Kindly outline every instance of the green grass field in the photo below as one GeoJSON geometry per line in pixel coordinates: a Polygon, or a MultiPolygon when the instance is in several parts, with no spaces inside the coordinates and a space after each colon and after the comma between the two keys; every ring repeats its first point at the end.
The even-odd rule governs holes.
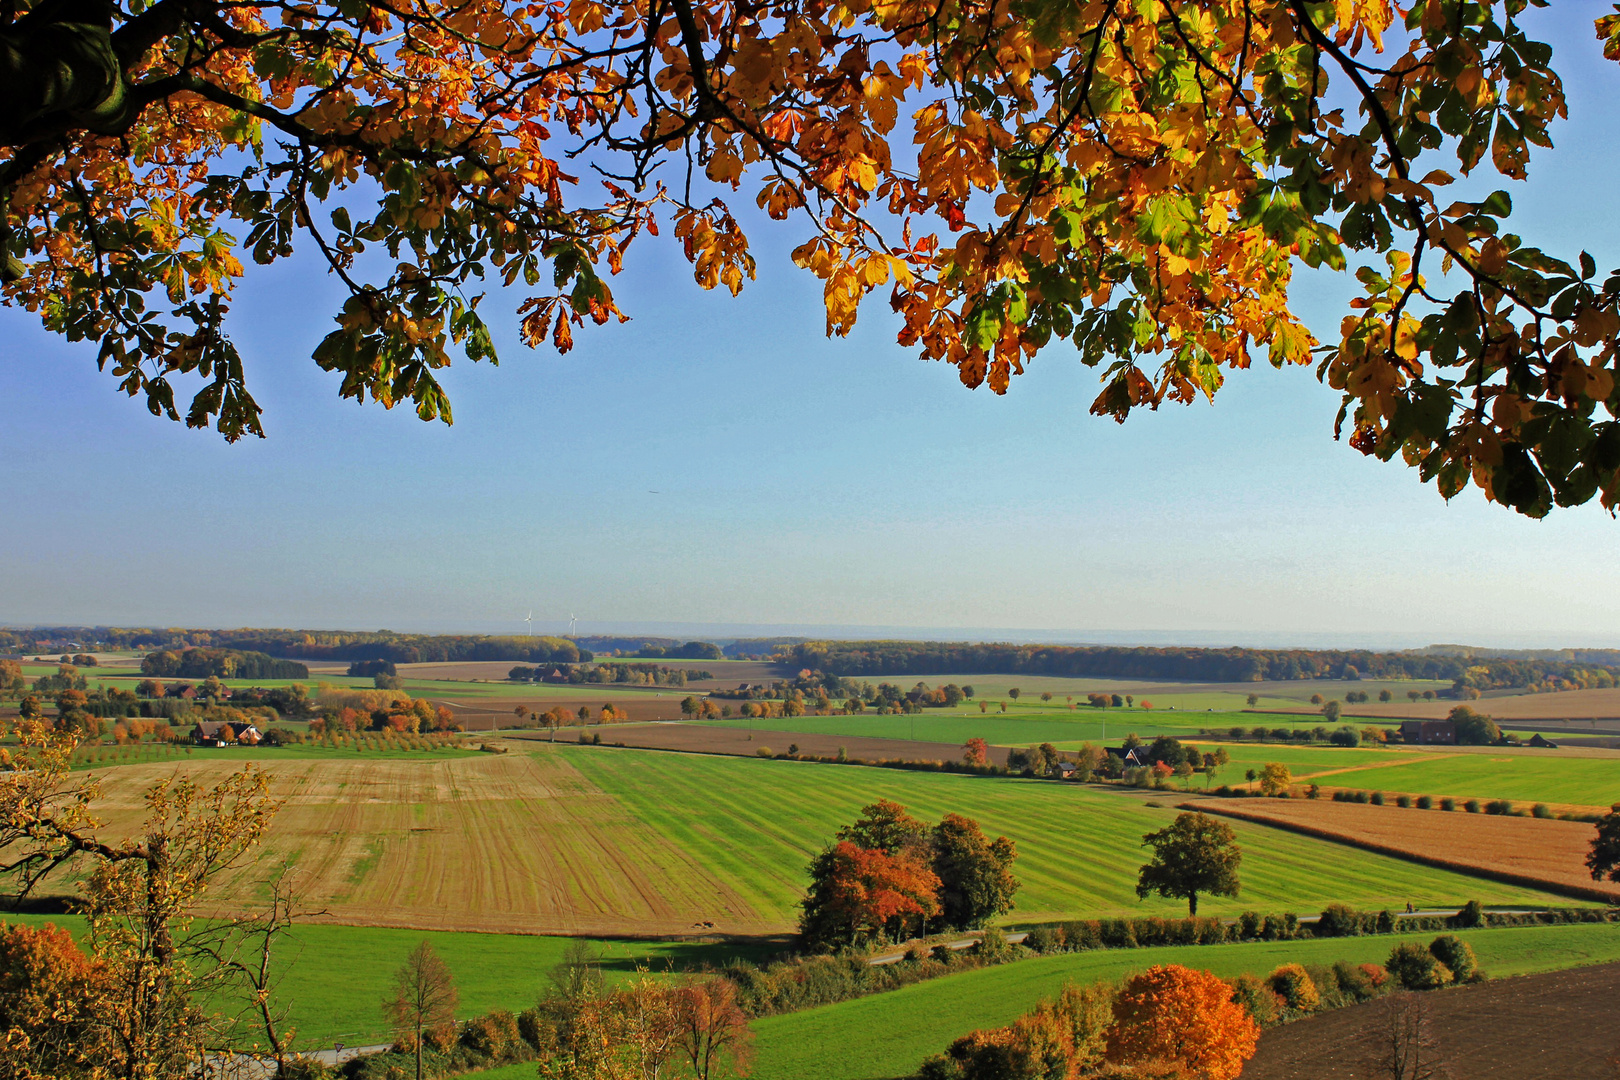
{"type": "MultiPolygon", "coordinates": [[[[754,1022],[758,1055],[752,1076],[757,1080],[881,1080],[912,1075],[921,1061],[967,1031],[1007,1024],[1070,981],[1082,983],[1118,979],[1156,964],[1179,963],[1229,977],[1246,972],[1264,975],[1284,962],[1329,963],[1340,960],[1383,963],[1398,940],[1430,941],[1432,934],[1091,952],[1037,958],[941,978],[888,993],[754,1022]]],[[[1584,925],[1563,927],[1463,931],[1488,974],[1499,977],[1620,959],[1620,926],[1584,925]]]]}
{"type": "MultiPolygon", "coordinates": [[[[1159,899],[1138,900],[1133,889],[1143,857],[1140,837],[1174,818],[1173,797],[1156,798],[1047,782],[601,748],[559,746],[537,751],[560,753],[591,782],[695,859],[759,912],[791,923],[802,891],[804,866],[840,825],[856,818],[860,807],[884,796],[905,804],[918,816],[934,821],[951,810],[975,817],[989,834],[1007,834],[1019,845],[1018,873],[1023,883],[1012,918],[1028,920],[1119,914],[1180,914],[1186,905],[1159,899]]],[[[1234,913],[1243,909],[1316,911],[1333,899],[1372,909],[1402,903],[1459,903],[1473,897],[1505,903],[1549,903],[1543,894],[1432,869],[1264,827],[1234,823],[1244,848],[1243,893],[1237,900],[1205,899],[1200,913],[1234,913]]]]}
{"type": "MultiPolygon", "coordinates": [[[[548,973],[575,939],[563,937],[423,931],[306,923],[295,927],[281,945],[282,982],[276,995],[291,1006],[290,1020],[297,1028],[297,1046],[306,1049],[324,1048],[339,1040],[354,1046],[390,1039],[379,1005],[390,990],[394,973],[417,942],[428,939],[450,967],[460,994],[459,1017],[472,1017],[503,1008],[517,1013],[538,1001],[548,973]]],[[[611,983],[635,977],[639,964],[655,974],[720,965],[735,957],[763,960],[770,948],[746,945],[608,940],[589,942],[602,958],[604,974],[611,983]]],[[[87,932],[82,916],[5,915],[0,921],[40,925],[53,921],[83,939],[87,932]]]]}
{"type": "Polygon", "coordinates": [[[1409,793],[1528,802],[1562,803],[1606,807],[1620,800],[1620,759],[1541,756],[1537,750],[1516,748],[1490,753],[1443,754],[1430,752],[1416,755],[1408,762],[1332,775],[1321,779],[1325,785],[1409,793]]]}
{"type": "Polygon", "coordinates": [[[1322,723],[1321,717],[1293,718],[1228,712],[1191,712],[1160,710],[1033,708],[1018,706],[1003,714],[994,708],[982,715],[977,708],[927,711],[911,715],[863,714],[760,719],[731,718],[706,722],[719,726],[838,735],[923,740],[959,745],[976,736],[994,745],[1025,746],[1048,741],[1066,748],[1075,748],[1083,741],[1118,746],[1133,731],[1145,740],[1164,733],[1189,741],[1211,741],[1197,733],[1204,727],[1224,731],[1231,727],[1312,728],[1322,723]]]}

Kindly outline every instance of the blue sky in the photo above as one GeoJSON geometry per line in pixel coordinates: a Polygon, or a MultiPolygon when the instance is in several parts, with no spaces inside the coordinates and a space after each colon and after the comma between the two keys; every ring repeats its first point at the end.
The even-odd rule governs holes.
{"type": "MultiPolygon", "coordinates": [[[[529,353],[515,342],[510,303],[487,308],[500,326],[503,366],[457,364],[446,376],[458,420],[452,429],[335,398],[337,381],[307,359],[335,311],[337,290],[306,261],[252,272],[239,293],[234,328],[270,437],[236,445],[150,417],[94,368],[93,351],[48,337],[25,312],[0,308],[1,622],[296,626],[512,631],[531,608],[538,627],[559,628],[577,613],[582,633],[658,624],[676,632],[785,626],[941,628],[1117,640],[1412,644],[1443,640],[1516,645],[1620,644],[1618,524],[1593,507],[1528,522],[1469,493],[1447,504],[1402,466],[1368,460],[1330,439],[1338,397],[1303,370],[1236,373],[1213,405],[1173,406],[1119,425],[1087,415],[1097,382],[1064,342],[1047,350],[1005,398],[961,388],[952,371],[893,344],[894,324],[882,303],[869,304],[850,339],[824,339],[819,286],[786,258],[803,230],[758,222],[753,230],[760,277],[739,298],[699,292],[673,243],[654,241],[637,250],[614,287],[634,322],[583,332],[573,354],[529,353]]],[[[1566,257],[1585,246],[1603,268],[1620,265],[1620,235],[1611,200],[1620,159],[1611,138],[1620,67],[1602,62],[1589,28],[1599,4],[1566,4],[1553,33],[1573,112],[1515,197],[1519,232],[1566,257]]],[[[1302,271],[1296,303],[1321,336],[1335,335],[1346,286],[1302,271]]]]}

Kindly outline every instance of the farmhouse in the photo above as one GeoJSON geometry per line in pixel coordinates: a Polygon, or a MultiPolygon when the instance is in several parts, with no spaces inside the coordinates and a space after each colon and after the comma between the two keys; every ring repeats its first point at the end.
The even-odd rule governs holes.
{"type": "Polygon", "coordinates": [[[1539,748],[1557,748],[1558,744],[1545,738],[1540,732],[1534,733],[1526,745],[1539,748]]]}
{"type": "Polygon", "coordinates": [[[1106,747],[1106,753],[1112,756],[1120,758],[1124,766],[1130,767],[1147,766],[1147,747],[1135,747],[1119,746],[1119,747],[1106,747]]]}
{"type": "Polygon", "coordinates": [[[1438,721],[1403,721],[1400,726],[1403,741],[1412,744],[1439,745],[1456,745],[1456,733],[1455,724],[1447,719],[1438,721]]]}
{"type": "Polygon", "coordinates": [[[201,721],[196,724],[191,734],[192,741],[197,745],[222,747],[231,743],[246,745],[257,745],[263,736],[252,722],[212,721],[201,721]]]}

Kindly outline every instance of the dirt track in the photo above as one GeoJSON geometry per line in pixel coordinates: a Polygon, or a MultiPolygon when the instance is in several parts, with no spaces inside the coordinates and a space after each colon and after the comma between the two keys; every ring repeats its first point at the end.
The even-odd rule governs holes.
{"type": "MultiPolygon", "coordinates": [[[[1613,963],[1509,979],[1418,996],[1427,1007],[1440,1054],[1453,1080],[1614,1080],[1616,1068],[1605,1060],[1620,1051],[1620,1025],[1615,1022],[1615,1002],[1620,999],[1620,964],[1613,963]]],[[[1262,1037],[1257,1054],[1242,1072],[1242,1080],[1359,1080],[1370,1075],[1366,1063],[1375,1051],[1374,1028],[1386,1004],[1374,1002],[1331,1012],[1271,1030],[1262,1037]]]]}

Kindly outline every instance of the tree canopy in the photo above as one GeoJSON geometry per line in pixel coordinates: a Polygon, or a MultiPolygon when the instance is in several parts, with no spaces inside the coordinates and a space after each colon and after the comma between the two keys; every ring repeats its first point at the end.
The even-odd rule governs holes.
{"type": "MultiPolygon", "coordinates": [[[[184,420],[234,439],[263,430],[226,318],[244,260],[267,265],[306,247],[348,291],[314,361],[341,376],[340,394],[450,420],[450,404],[435,374],[453,358],[497,359],[480,304],[488,278],[518,289],[522,341],[568,351],[577,326],[625,318],[608,283],[637,239],[672,230],[702,287],[740,291],[756,264],[729,197],[751,198],[770,218],[801,221],[794,261],[824,282],[827,332],[847,335],[863,298],[887,288],[902,344],[955,367],[963,384],[1003,393],[1041,349],[1067,338],[1104,381],[1092,411],[1123,420],[1132,409],[1213,396],[1229,372],[1253,361],[1311,366],[1344,397],[1338,426],[1361,453],[1407,461],[1448,498],[1469,484],[1527,515],[1593,499],[1620,502],[1620,406],[1615,377],[1620,272],[1602,278],[1590,253],[1554,255],[1511,233],[1508,193],[1454,199],[1453,186],[1478,173],[1519,181],[1567,108],[1550,46],[1529,35],[1521,16],[1546,0],[1139,0],[768,0],[764,1],[490,0],[7,0],[0,13],[0,243],[5,302],[37,312],[48,331],[97,344],[97,361],[153,411],[180,420],[174,377],[201,378],[184,420]],[[1361,291],[1332,341],[1318,342],[1289,307],[1296,266],[1355,272],[1361,291]]],[[[1620,14],[1595,22],[1607,56],[1620,59],[1620,14]]]]}
{"type": "Polygon", "coordinates": [[[1181,813],[1168,827],[1143,836],[1143,844],[1154,849],[1153,859],[1140,869],[1137,895],[1142,899],[1155,892],[1164,897],[1185,898],[1189,904],[1189,916],[1196,916],[1198,897],[1201,893],[1230,897],[1238,895],[1240,885],[1237,873],[1242,857],[1232,828],[1201,813],[1181,813]]]}

